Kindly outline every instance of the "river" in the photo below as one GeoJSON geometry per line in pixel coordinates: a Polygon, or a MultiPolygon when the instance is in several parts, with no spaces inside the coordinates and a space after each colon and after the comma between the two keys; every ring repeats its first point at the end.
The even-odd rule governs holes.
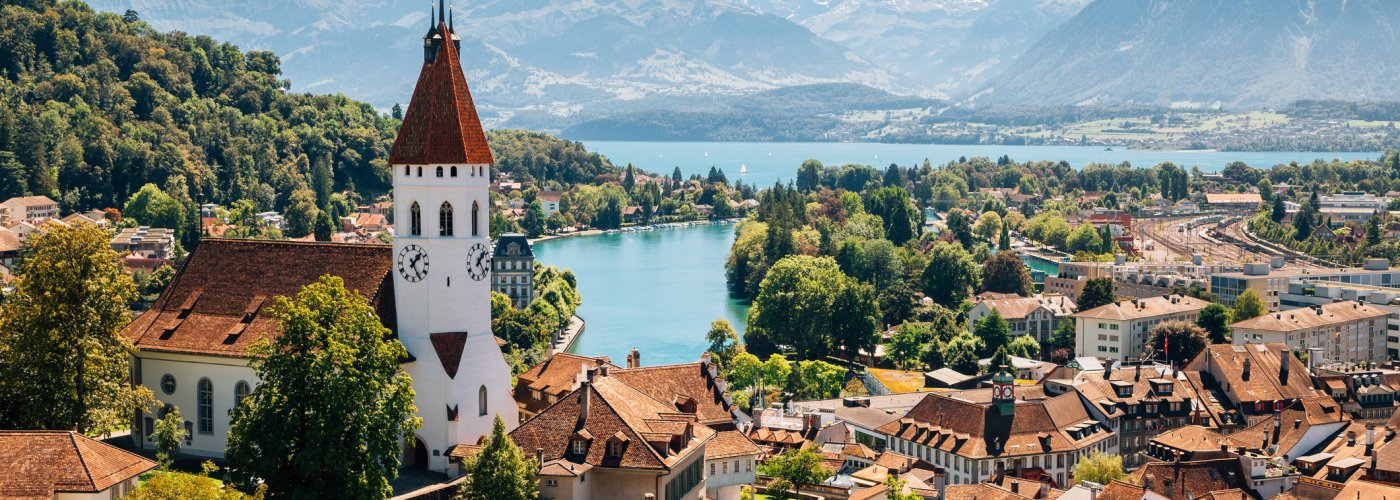
{"type": "Polygon", "coordinates": [[[605,154],[616,165],[633,164],[647,171],[669,174],[675,167],[680,167],[684,175],[706,174],[711,166],[721,168],[731,182],[741,178],[748,184],[764,187],[793,179],[799,164],[808,159],[818,159],[828,166],[852,163],[872,165],[882,169],[893,162],[903,166],[920,165],[925,158],[938,165],[964,157],[996,158],[1006,155],[1017,161],[1066,161],[1078,169],[1090,163],[1118,163],[1126,161],[1137,167],[1150,167],[1167,160],[1188,168],[1196,166],[1207,172],[1217,171],[1237,160],[1255,167],[1268,167],[1293,161],[1309,163],[1316,159],[1379,159],[1381,152],[1312,153],[1308,152],[1237,152],[1122,150],[1106,151],[1101,147],[1055,146],[943,145],[859,143],[765,143],[588,141],[584,143],[588,150],[605,154]],[[748,175],[741,175],[740,169],[747,166],[748,175]]]}
{"type": "MultiPolygon", "coordinates": [[[[583,302],[578,312],[588,325],[573,347],[573,353],[609,356],[619,364],[631,348],[638,347],[647,365],[695,361],[707,346],[704,336],[712,319],[727,319],[742,336],[747,305],[729,297],[725,286],[723,265],[733,238],[733,225],[707,226],[605,235],[571,237],[539,242],[534,247],[538,262],[575,270],[583,302]]],[[[748,165],[745,182],[765,186],[792,178],[800,162],[813,157],[827,164],[860,163],[879,165],[921,163],[925,157],[938,164],[964,156],[1010,157],[1017,160],[1064,160],[1079,168],[1090,162],[1115,163],[1128,160],[1137,166],[1150,166],[1164,160],[1212,171],[1238,160],[1254,166],[1269,166],[1290,161],[1309,162],[1316,158],[1365,159],[1378,158],[1380,153],[1269,153],[1105,151],[1101,148],[1032,146],[952,146],[810,143],[711,143],[587,142],[588,149],[607,155],[616,164],[633,163],[648,171],[667,172],[679,165],[686,175],[706,173],[711,165],[722,167],[731,181],[739,178],[739,165],[748,165]]],[[[1033,269],[1054,273],[1053,263],[1031,262],[1033,269]]]]}
{"type": "Polygon", "coordinates": [[[741,301],[730,299],[726,289],[723,266],[734,237],[732,224],[655,230],[642,232],[569,237],[539,242],[533,246],[538,262],[574,270],[583,301],[577,314],[586,321],[586,329],[570,350],[579,354],[611,356],[615,363],[621,364],[632,347],[638,348],[647,366],[695,361],[706,348],[705,334],[714,319],[727,319],[742,337],[748,306],[741,301]]]}

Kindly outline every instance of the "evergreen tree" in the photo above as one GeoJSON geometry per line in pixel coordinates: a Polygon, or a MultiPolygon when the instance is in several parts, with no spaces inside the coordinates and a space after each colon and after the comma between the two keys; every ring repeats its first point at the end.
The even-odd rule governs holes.
{"type": "Polygon", "coordinates": [[[976,322],[974,334],[982,341],[982,350],[978,352],[979,356],[985,357],[1005,347],[1011,340],[1010,326],[996,309],[992,309],[988,315],[976,322]]]}
{"type": "Polygon", "coordinates": [[[1079,312],[1087,311],[1104,305],[1113,303],[1116,299],[1113,290],[1113,282],[1111,278],[1095,278],[1087,281],[1078,299],[1077,306],[1079,312]]]}
{"type": "Polygon", "coordinates": [[[883,177],[883,186],[887,187],[904,186],[904,181],[903,176],[898,166],[892,163],[887,168],[883,177]]]}
{"type": "Polygon", "coordinates": [[[529,457],[506,435],[505,424],[498,414],[494,419],[493,430],[488,441],[481,451],[471,458],[466,465],[466,478],[454,500],[533,500],[539,498],[536,477],[539,467],[534,458],[529,457]]]}
{"type": "Polygon", "coordinates": [[[823,167],[820,161],[810,159],[803,162],[798,171],[796,181],[796,188],[803,193],[817,190],[820,186],[820,177],[823,167]]]}
{"type": "Polygon", "coordinates": [[[636,183],[636,168],[632,164],[628,164],[625,171],[625,175],[623,185],[624,190],[630,193],[634,190],[636,183]]]}
{"type": "Polygon", "coordinates": [[[74,429],[83,433],[106,433],[128,424],[134,411],[152,399],[149,390],[128,384],[130,354],[135,350],[121,332],[129,321],[128,306],[138,297],[135,283],[124,271],[121,256],[110,248],[110,234],[94,225],[80,224],[71,226],[53,226],[29,236],[27,251],[16,276],[15,292],[5,297],[0,309],[0,429],[74,429]]]}
{"type": "Polygon", "coordinates": [[[335,231],[335,227],[330,215],[326,211],[318,210],[317,212],[315,224],[313,232],[316,241],[325,242],[330,242],[335,231]]]}
{"type": "Polygon", "coordinates": [[[1004,220],[1003,220],[998,238],[998,251],[1007,251],[1011,250],[1011,238],[1009,234],[1009,228],[1010,224],[1004,220]]]}
{"type": "Polygon", "coordinates": [[[1201,310],[1195,323],[1207,332],[1211,343],[1228,343],[1230,331],[1229,326],[1231,322],[1230,311],[1221,304],[1211,303],[1201,310]]]}
{"type": "Polygon", "coordinates": [[[1285,203],[1282,196],[1275,196],[1272,201],[1270,215],[1271,220],[1276,223],[1281,222],[1287,215],[1285,203]]]}
{"type": "Polygon", "coordinates": [[[403,120],[403,110],[400,104],[396,102],[393,106],[391,110],[391,117],[396,120],[403,120]]]}
{"type": "Polygon", "coordinates": [[[413,402],[412,382],[400,366],[408,351],[389,333],[364,297],[345,288],[342,278],[327,276],[303,288],[294,298],[279,297],[270,314],[280,325],[280,335],[259,340],[250,347],[251,364],[261,382],[234,412],[226,453],[235,482],[247,486],[264,483],[270,495],[300,497],[382,498],[391,492],[389,481],[396,476],[401,452],[400,441],[420,425],[413,402]]]}

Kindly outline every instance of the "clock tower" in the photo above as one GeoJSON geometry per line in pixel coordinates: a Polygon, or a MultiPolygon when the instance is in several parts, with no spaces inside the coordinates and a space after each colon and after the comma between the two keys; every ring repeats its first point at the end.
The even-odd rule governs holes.
{"type": "Polygon", "coordinates": [[[456,466],[449,463],[449,456],[458,444],[475,445],[480,437],[490,433],[495,416],[500,415],[511,430],[518,422],[518,410],[510,393],[510,370],[491,330],[490,303],[491,242],[489,236],[489,185],[493,160],[459,60],[460,44],[440,0],[438,13],[423,40],[423,66],[390,157],[394,195],[394,295],[398,336],[413,359],[403,365],[413,380],[415,400],[423,424],[412,442],[405,443],[404,464],[456,475],[456,466]]]}

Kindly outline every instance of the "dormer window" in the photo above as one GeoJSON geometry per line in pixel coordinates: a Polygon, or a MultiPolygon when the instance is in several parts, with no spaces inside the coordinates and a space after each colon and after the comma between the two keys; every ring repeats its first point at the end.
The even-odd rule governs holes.
{"type": "Polygon", "coordinates": [[[587,450],[587,441],[583,439],[577,437],[571,441],[571,453],[575,455],[582,455],[586,454],[587,450]]]}
{"type": "Polygon", "coordinates": [[[622,454],[622,442],[617,440],[611,440],[607,445],[607,456],[610,458],[620,458],[622,454]]]}

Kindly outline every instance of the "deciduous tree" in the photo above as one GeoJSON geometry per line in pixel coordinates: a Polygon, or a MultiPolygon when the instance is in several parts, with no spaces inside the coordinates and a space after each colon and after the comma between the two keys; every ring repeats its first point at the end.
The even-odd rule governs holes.
{"type": "Polygon", "coordinates": [[[413,404],[412,382],[400,366],[408,351],[385,328],[364,296],[346,289],[341,278],[328,275],[303,288],[294,298],[280,297],[270,313],[280,325],[280,335],[258,340],[250,348],[251,364],[261,382],[241,406],[235,409],[226,452],[235,482],[244,485],[265,483],[271,496],[385,498],[391,491],[388,483],[396,476],[401,450],[399,443],[421,424],[413,404]]]}
{"type": "Polygon", "coordinates": [[[770,458],[759,465],[759,473],[774,479],[768,486],[769,491],[786,497],[788,490],[793,490],[794,496],[800,498],[802,486],[820,483],[831,475],[832,471],[828,470],[823,464],[822,456],[811,447],[797,449],[791,449],[779,455],[770,458]]]}
{"type": "Polygon", "coordinates": [[[1262,315],[1266,313],[1267,309],[1258,293],[1252,289],[1248,289],[1237,295],[1235,307],[1232,312],[1231,319],[1235,322],[1245,321],[1262,315]]]}
{"type": "Polygon", "coordinates": [[[1093,278],[1086,282],[1083,291],[1078,298],[1077,305],[1079,312],[1087,311],[1105,305],[1110,304],[1115,302],[1112,278],[1093,278]]]}
{"type": "Polygon", "coordinates": [[[993,255],[982,267],[982,284],[985,291],[1000,293],[1012,293],[1028,298],[1033,292],[1033,283],[1028,266],[1012,251],[1002,251],[993,255]]]}
{"type": "Polygon", "coordinates": [[[533,500],[539,498],[536,475],[540,469],[534,458],[529,457],[507,436],[502,418],[498,415],[494,419],[493,430],[488,441],[479,453],[469,459],[466,465],[466,478],[454,500],[533,500]]]}
{"type": "Polygon", "coordinates": [[[929,262],[922,275],[922,287],[925,295],[944,307],[957,308],[980,283],[979,269],[969,252],[957,245],[949,243],[940,243],[932,249],[929,262]]]}
{"type": "Polygon", "coordinates": [[[1073,469],[1073,477],[1076,482],[1088,481],[1106,485],[1115,480],[1120,479],[1125,475],[1121,456],[1105,454],[1095,449],[1089,456],[1080,460],[1073,469]]]}
{"type": "Polygon", "coordinates": [[[1182,365],[1196,356],[1209,342],[1209,335],[1203,328],[1192,323],[1180,321],[1168,321],[1156,325],[1149,334],[1149,340],[1144,349],[1144,354],[1151,359],[1159,359],[1178,366],[1182,365]]]}
{"type": "Polygon", "coordinates": [[[1219,304],[1213,303],[1208,305],[1199,312],[1197,317],[1196,324],[1202,328],[1208,333],[1211,343],[1225,343],[1229,342],[1229,325],[1231,321],[1229,309],[1219,304]]]}

